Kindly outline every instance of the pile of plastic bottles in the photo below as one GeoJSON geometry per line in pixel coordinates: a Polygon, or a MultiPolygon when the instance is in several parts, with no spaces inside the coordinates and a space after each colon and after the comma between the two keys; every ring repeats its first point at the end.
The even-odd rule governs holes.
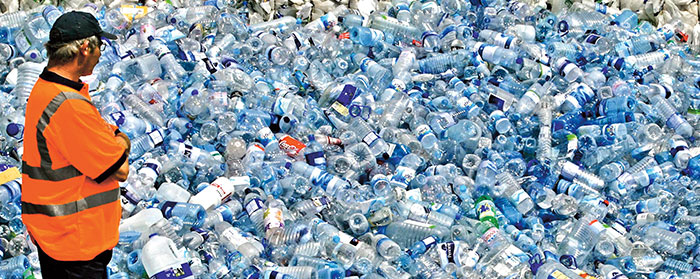
{"type": "MultiPolygon", "coordinates": [[[[123,214],[119,241],[109,265],[110,278],[462,278],[698,278],[700,265],[700,183],[700,70],[700,58],[682,42],[687,39],[682,23],[654,27],[629,10],[617,11],[595,3],[575,3],[556,15],[541,7],[499,0],[393,1],[388,10],[365,18],[341,5],[309,23],[288,16],[248,25],[249,8],[245,2],[207,1],[174,8],[167,0],[138,11],[89,4],[81,10],[95,14],[106,31],[121,35],[119,40],[109,42],[92,76],[87,78],[92,100],[108,123],[115,124],[132,139],[130,178],[121,185],[123,214]]],[[[0,145],[0,257],[0,275],[8,278],[39,277],[37,254],[22,223],[19,204],[24,105],[34,83],[46,63],[44,48],[51,25],[63,11],[51,5],[0,15],[0,145]]]]}

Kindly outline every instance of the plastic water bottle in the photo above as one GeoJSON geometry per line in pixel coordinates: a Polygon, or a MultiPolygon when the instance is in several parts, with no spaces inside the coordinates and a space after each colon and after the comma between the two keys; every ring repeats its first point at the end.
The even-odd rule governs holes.
{"type": "Polygon", "coordinates": [[[139,158],[139,157],[163,143],[164,136],[165,130],[161,129],[157,129],[139,137],[132,140],[131,147],[131,151],[129,155],[129,159],[131,160],[139,158]]]}
{"type": "Polygon", "coordinates": [[[166,237],[156,235],[152,235],[148,241],[144,246],[142,250],[142,260],[145,271],[149,277],[165,276],[168,278],[194,278],[192,271],[181,250],[176,247],[172,240],[166,237]]]}

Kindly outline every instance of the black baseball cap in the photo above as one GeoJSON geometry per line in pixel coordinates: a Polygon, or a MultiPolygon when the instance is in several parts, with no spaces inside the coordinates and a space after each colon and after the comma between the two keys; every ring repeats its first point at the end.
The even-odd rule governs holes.
{"type": "Polygon", "coordinates": [[[71,11],[60,16],[55,22],[50,31],[49,38],[49,43],[63,43],[90,37],[96,35],[99,37],[104,37],[110,39],[117,39],[116,35],[103,31],[99,23],[93,15],[89,13],[77,11],[71,11]]]}

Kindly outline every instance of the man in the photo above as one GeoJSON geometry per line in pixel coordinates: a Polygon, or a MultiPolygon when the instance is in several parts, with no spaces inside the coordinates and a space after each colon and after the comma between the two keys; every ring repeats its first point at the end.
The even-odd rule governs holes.
{"type": "Polygon", "coordinates": [[[118,227],[121,214],[120,196],[118,181],[125,181],[128,175],[128,155],[130,144],[128,137],[102,119],[98,111],[91,102],[87,84],[80,82],[79,77],[91,74],[101,55],[102,37],[117,39],[114,35],[102,31],[97,21],[91,14],[80,12],[69,12],[58,18],[50,31],[50,40],[45,44],[49,61],[28,98],[25,121],[25,136],[22,169],[22,218],[32,238],[37,245],[43,278],[107,278],[106,266],[111,259],[112,249],[118,243],[118,227]]]}

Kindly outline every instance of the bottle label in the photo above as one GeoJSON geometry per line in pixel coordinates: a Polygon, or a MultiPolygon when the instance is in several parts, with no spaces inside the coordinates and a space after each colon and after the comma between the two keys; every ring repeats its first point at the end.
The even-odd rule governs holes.
{"type": "Polygon", "coordinates": [[[496,106],[498,110],[504,110],[506,101],[502,98],[496,95],[492,94],[489,95],[488,103],[496,106]]]}
{"type": "Polygon", "coordinates": [[[193,276],[189,263],[184,263],[173,267],[169,267],[162,271],[157,273],[150,277],[150,279],[166,279],[187,278],[193,276]]]}
{"type": "Polygon", "coordinates": [[[276,138],[274,134],[270,129],[269,127],[264,127],[258,131],[257,136],[258,141],[260,141],[263,145],[263,146],[267,148],[272,142],[276,141],[276,138]]]}
{"type": "Polygon", "coordinates": [[[167,218],[168,218],[172,217],[173,209],[177,204],[176,202],[168,201],[164,202],[163,202],[161,206],[161,212],[162,212],[164,217],[167,218]]]}
{"type": "Polygon", "coordinates": [[[284,228],[284,222],[282,214],[283,214],[282,210],[281,210],[277,208],[268,208],[264,213],[263,218],[264,216],[264,227],[266,230],[280,228],[284,228]]]}
{"type": "Polygon", "coordinates": [[[671,155],[675,157],[678,152],[681,151],[686,150],[688,149],[688,145],[684,140],[680,139],[672,138],[670,141],[670,147],[671,147],[670,151],[671,155]]]}
{"type": "Polygon", "coordinates": [[[374,142],[380,138],[375,132],[371,131],[368,134],[363,137],[362,141],[371,147],[374,142]]]}
{"type": "Polygon", "coordinates": [[[459,260],[459,255],[458,251],[459,247],[459,241],[449,242],[439,244],[437,247],[438,255],[439,253],[441,267],[445,267],[449,263],[455,264],[459,266],[460,261],[459,260]]]}
{"type": "Polygon", "coordinates": [[[604,278],[609,279],[628,279],[628,277],[618,270],[612,270],[607,273],[604,278]]]}
{"type": "Polygon", "coordinates": [[[150,159],[151,160],[148,160],[138,172],[140,175],[144,175],[150,178],[155,180],[158,176],[161,168],[160,163],[154,160],[150,159]]]}
{"type": "Polygon", "coordinates": [[[24,33],[25,32],[21,32],[19,36],[16,37],[15,42],[17,47],[21,54],[22,53],[27,52],[31,46],[31,44],[29,40],[24,33]]]}
{"type": "Polygon", "coordinates": [[[525,97],[529,98],[536,104],[540,102],[540,97],[537,93],[536,91],[531,89],[526,92],[525,93],[523,97],[525,97]]]}
{"type": "Polygon", "coordinates": [[[319,184],[322,181],[320,181],[323,175],[323,171],[320,169],[315,167],[314,166],[310,176],[311,183],[315,185],[319,184]]]}
{"type": "Polygon", "coordinates": [[[547,279],[572,279],[572,278],[566,275],[560,271],[558,270],[553,270],[547,277],[547,279]]]}
{"type": "Polygon", "coordinates": [[[233,220],[233,213],[228,205],[222,205],[218,207],[215,210],[220,213],[222,220],[226,222],[231,223],[233,220]]]}
{"type": "MultiPolygon", "coordinates": [[[[230,181],[226,178],[220,178],[211,183],[210,186],[214,188],[219,197],[220,201],[223,201],[229,198],[229,197],[232,193],[233,192],[224,188],[224,185],[221,184],[222,181],[219,180],[223,179],[227,180],[223,182],[228,182],[230,181]]],[[[229,186],[229,188],[233,188],[231,187],[229,186]]]]}
{"type": "Polygon", "coordinates": [[[298,155],[306,146],[305,144],[298,140],[290,136],[284,136],[283,138],[279,140],[279,147],[287,153],[290,157],[294,157],[298,155]]]}
{"type": "Polygon", "coordinates": [[[504,34],[498,34],[494,41],[495,44],[502,47],[506,49],[510,49],[511,47],[511,45],[514,39],[513,37],[502,35],[504,34]]]}
{"type": "Polygon", "coordinates": [[[190,145],[184,143],[180,143],[178,150],[178,153],[189,159],[193,161],[197,161],[197,160],[201,154],[201,150],[190,145]]]}
{"type": "Polygon", "coordinates": [[[245,205],[246,210],[249,215],[253,215],[256,211],[261,210],[263,207],[263,203],[260,199],[256,198],[255,198],[251,200],[245,205]]]}
{"type": "Polygon", "coordinates": [[[347,235],[349,234],[343,232],[339,232],[337,236],[338,237],[337,240],[341,243],[349,244],[355,246],[358,244],[359,244],[359,240],[358,240],[350,235],[347,235]]]}
{"type": "Polygon", "coordinates": [[[492,227],[484,233],[481,237],[482,241],[484,241],[489,247],[493,244],[493,240],[494,240],[496,236],[499,231],[499,229],[495,227],[492,227]]]}
{"type": "Polygon", "coordinates": [[[125,115],[121,112],[110,113],[110,117],[115,124],[120,127],[124,124],[125,120],[125,115]]]}
{"type": "Polygon", "coordinates": [[[431,236],[426,238],[421,241],[424,245],[426,248],[426,250],[431,248],[437,244],[437,241],[435,237],[431,236]]]}
{"type": "Polygon", "coordinates": [[[495,55],[496,50],[497,52],[498,47],[494,46],[484,46],[483,51],[482,49],[481,55],[484,60],[492,60],[496,58],[495,55]]]}
{"type": "Polygon", "coordinates": [[[318,152],[314,152],[306,154],[305,155],[306,160],[309,165],[316,166],[326,165],[326,160],[324,156],[324,152],[322,151],[316,151],[318,152]]]}
{"type": "Polygon", "coordinates": [[[334,195],[343,181],[345,181],[338,177],[334,175],[326,185],[321,185],[322,187],[325,186],[324,190],[331,195],[334,195]]]}
{"type": "Polygon", "coordinates": [[[520,189],[516,191],[510,196],[511,201],[515,204],[518,205],[530,198],[528,194],[522,189],[520,189]]]}
{"type": "Polygon", "coordinates": [[[329,207],[329,202],[327,198],[328,197],[322,196],[324,197],[316,198],[312,198],[311,200],[314,205],[316,208],[321,210],[325,208],[329,207]]]}
{"type": "Polygon", "coordinates": [[[349,116],[349,111],[347,107],[353,99],[357,89],[354,85],[346,84],[334,103],[331,106],[333,109],[343,116],[349,116]]]}
{"type": "Polygon", "coordinates": [[[225,239],[229,240],[229,242],[235,246],[236,246],[249,242],[247,238],[243,235],[235,228],[232,227],[228,229],[221,233],[222,238],[225,239]]]}
{"type": "Polygon", "coordinates": [[[148,135],[152,141],[154,145],[155,146],[156,146],[160,145],[163,141],[163,136],[159,130],[155,130],[155,131],[149,133],[148,135]]]}
{"type": "Polygon", "coordinates": [[[419,141],[422,141],[423,138],[431,133],[431,130],[429,126],[425,124],[417,126],[415,132],[416,136],[419,141]]]}
{"type": "Polygon", "coordinates": [[[477,216],[479,220],[482,220],[487,217],[494,217],[495,219],[495,205],[492,201],[488,200],[482,200],[475,206],[476,210],[477,216]]]}

